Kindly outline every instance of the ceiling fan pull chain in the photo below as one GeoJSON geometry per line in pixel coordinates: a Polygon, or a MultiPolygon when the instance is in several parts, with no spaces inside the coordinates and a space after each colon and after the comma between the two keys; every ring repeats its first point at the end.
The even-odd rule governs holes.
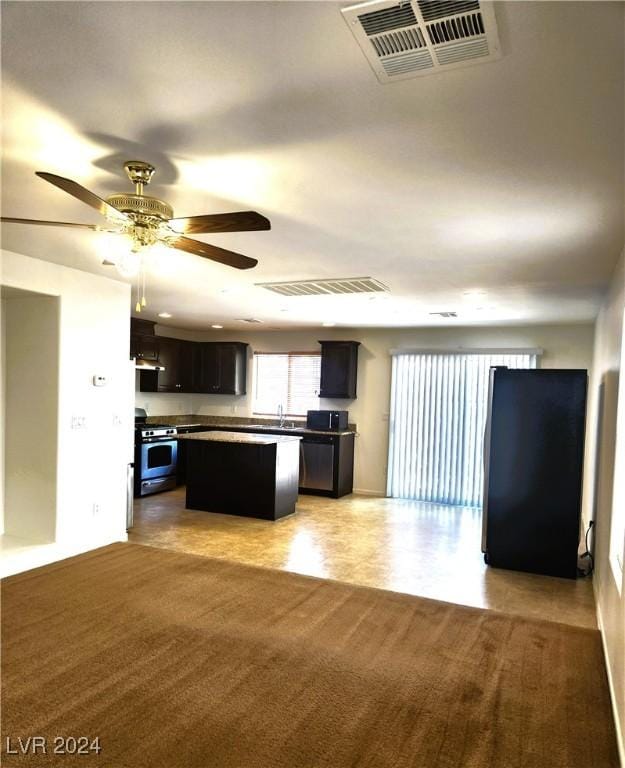
{"type": "Polygon", "coordinates": [[[142,258],[142,291],[141,306],[146,308],[147,302],[145,297],[146,279],[146,271],[145,258],[142,258]]]}
{"type": "Polygon", "coordinates": [[[135,307],[135,311],[138,313],[142,312],[141,311],[140,292],[140,274],[137,275],[136,292],[136,297],[137,299],[135,307]]]}

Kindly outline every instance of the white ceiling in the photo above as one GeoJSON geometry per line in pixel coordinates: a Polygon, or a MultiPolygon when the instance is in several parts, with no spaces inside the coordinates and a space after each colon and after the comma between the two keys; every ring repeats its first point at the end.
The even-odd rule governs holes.
{"type": "MultiPolygon", "coordinates": [[[[36,169],[67,175],[102,196],[130,189],[120,166],[127,159],[151,160],[158,168],[150,193],[167,199],[178,216],[256,208],[272,220],[272,231],[197,237],[260,259],[257,268],[242,273],[178,251],[148,277],[148,319],[167,309],[178,328],[244,327],[237,318],[257,317],[269,328],[319,325],[323,320],[351,326],[383,326],[580,321],[593,318],[623,243],[623,3],[605,2],[506,2],[495,5],[503,58],[499,61],[385,85],[379,84],[342,18],[339,5],[332,2],[70,2],[3,2],[2,49],[4,148],[2,183],[3,215],[97,223],[97,213],[33,175],[36,169]],[[373,276],[391,287],[390,295],[282,298],[253,285],[263,281],[358,276],[373,276]],[[458,320],[440,320],[429,312],[457,310],[458,320]]],[[[114,268],[102,267],[101,234],[8,224],[2,230],[3,248],[109,276],[114,268]]]]}

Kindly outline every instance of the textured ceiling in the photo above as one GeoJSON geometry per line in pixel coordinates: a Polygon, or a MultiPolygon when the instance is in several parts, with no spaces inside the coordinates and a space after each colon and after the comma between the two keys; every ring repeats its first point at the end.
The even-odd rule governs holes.
{"type": "MultiPolygon", "coordinates": [[[[606,2],[508,2],[494,6],[504,55],[499,61],[386,85],[378,83],[340,14],[340,5],[330,2],[6,3],[2,5],[3,172],[2,211],[10,216],[97,223],[98,214],[33,175],[39,169],[70,176],[102,196],[129,188],[120,165],[127,159],[151,160],[159,169],[148,192],[167,199],[179,216],[254,208],[272,219],[272,231],[198,237],[260,259],[258,268],[242,273],[175,250],[149,273],[147,318],[167,309],[175,326],[205,328],[216,322],[236,329],[239,317],[258,317],[270,328],[321,324],[382,326],[577,321],[592,318],[623,244],[623,4],[606,2]],[[282,298],[254,286],[258,281],[373,276],[390,287],[390,295],[282,298]],[[457,310],[458,320],[443,320],[428,313],[440,310],[457,310]]],[[[93,232],[4,225],[1,240],[6,249],[111,276],[113,272],[100,264],[109,243],[93,232]]]]}

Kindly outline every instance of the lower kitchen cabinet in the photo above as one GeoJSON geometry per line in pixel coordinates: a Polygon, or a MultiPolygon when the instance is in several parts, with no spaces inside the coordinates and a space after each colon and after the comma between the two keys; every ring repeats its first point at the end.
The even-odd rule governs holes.
{"type": "MultiPolygon", "coordinates": [[[[184,440],[179,440],[177,448],[177,456],[176,479],[177,485],[182,485],[186,483],[187,451],[187,442],[184,440]]],[[[205,431],[210,431],[215,427],[199,426],[194,426],[192,427],[178,427],[177,430],[178,434],[186,434],[205,431]]]]}
{"type": "Polygon", "coordinates": [[[353,488],[354,445],[355,433],[336,435],[305,435],[300,444],[300,492],[337,498],[351,493],[353,488]]]}
{"type": "MultiPolygon", "coordinates": [[[[258,430],[252,427],[219,425],[194,428],[188,431],[209,431],[213,430],[280,435],[291,435],[301,437],[300,446],[299,493],[338,498],[351,493],[353,488],[354,451],[355,432],[330,433],[310,433],[305,430],[283,429],[278,428],[258,430]]],[[[184,483],[185,467],[184,440],[179,442],[178,464],[178,483],[184,483]]]]}

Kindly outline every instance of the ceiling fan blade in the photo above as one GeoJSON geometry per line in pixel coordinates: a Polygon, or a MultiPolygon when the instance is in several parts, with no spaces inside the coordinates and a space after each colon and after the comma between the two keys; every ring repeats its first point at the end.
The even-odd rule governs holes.
{"type": "Polygon", "coordinates": [[[248,269],[256,266],[258,260],[230,251],[182,236],[177,238],[168,240],[167,243],[170,247],[176,248],[238,269],[248,269]]]}
{"type": "Polygon", "coordinates": [[[37,220],[9,217],[0,217],[0,221],[4,223],[12,223],[38,225],[88,229],[95,231],[105,231],[103,228],[96,225],[78,223],[51,221],[37,220]]]}
{"type": "Polygon", "coordinates": [[[240,212],[195,216],[183,218],[177,218],[169,220],[169,224],[173,229],[182,233],[191,234],[246,231],[267,230],[271,229],[271,223],[267,218],[254,211],[242,211],[240,212]]]}
{"type": "Polygon", "coordinates": [[[76,182],[72,180],[47,172],[35,172],[37,176],[45,180],[78,199],[93,208],[106,217],[122,222],[130,222],[131,218],[76,182]]]}

